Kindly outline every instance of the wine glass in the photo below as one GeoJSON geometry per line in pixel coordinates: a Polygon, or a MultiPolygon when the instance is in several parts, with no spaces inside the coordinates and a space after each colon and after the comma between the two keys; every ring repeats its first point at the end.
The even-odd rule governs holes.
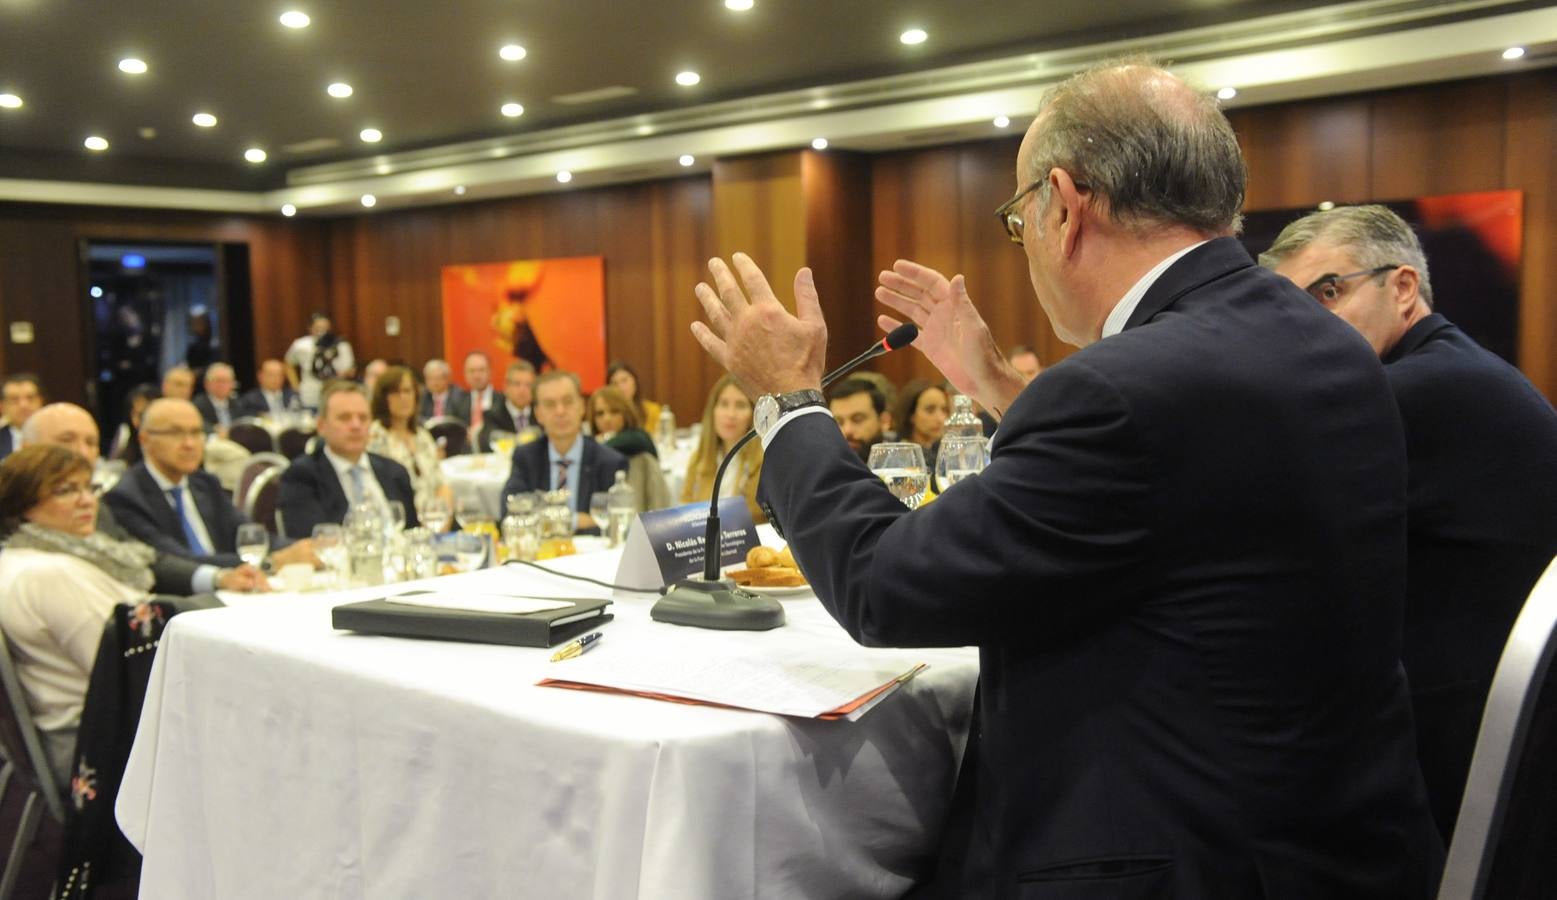
{"type": "Polygon", "coordinates": [[[332,523],[322,523],[315,526],[312,531],[312,541],[315,554],[324,565],[332,580],[337,582],[346,569],[348,562],[347,550],[344,540],[344,533],[341,525],[332,523]]]}
{"type": "Polygon", "coordinates": [[[608,491],[599,491],[591,494],[589,508],[589,513],[598,529],[604,534],[609,519],[610,495],[608,491]]]}
{"type": "Polygon", "coordinates": [[[485,560],[487,544],[485,535],[466,532],[461,531],[452,536],[455,547],[457,567],[463,572],[470,572],[481,568],[485,560]]]}
{"type": "Polygon", "coordinates": [[[929,487],[930,475],[924,459],[923,449],[917,444],[909,442],[881,442],[871,448],[868,465],[884,482],[892,493],[911,510],[917,508],[923,501],[929,487]]]}
{"type": "Polygon", "coordinates": [[[262,565],[268,553],[269,545],[269,535],[264,526],[256,523],[240,524],[237,529],[235,542],[238,555],[243,562],[256,568],[262,565]]]}
{"type": "Polygon", "coordinates": [[[440,534],[448,530],[452,516],[452,511],[448,502],[444,499],[436,495],[430,495],[418,501],[417,508],[420,523],[435,534],[440,534]]]}
{"type": "Polygon", "coordinates": [[[479,494],[457,495],[456,504],[456,515],[463,530],[475,534],[487,533],[495,522],[495,518],[479,494]]]}
{"type": "Polygon", "coordinates": [[[988,441],[981,435],[956,435],[948,434],[942,439],[936,463],[936,478],[940,491],[944,492],[958,482],[981,472],[988,462],[988,441]]]}

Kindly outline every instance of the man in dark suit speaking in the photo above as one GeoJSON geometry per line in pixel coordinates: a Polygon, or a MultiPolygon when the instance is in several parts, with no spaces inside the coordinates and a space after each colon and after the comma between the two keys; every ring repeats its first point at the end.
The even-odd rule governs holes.
{"type": "Polygon", "coordinates": [[[783,308],[750,258],[710,262],[715,287],[697,286],[708,323],[692,326],[702,345],[759,397],[754,415],[766,448],[761,495],[824,606],[865,645],[980,647],[981,673],[976,721],[934,885],[947,897],[1426,898],[1435,889],[1443,852],[1424,798],[1400,656],[1405,532],[1402,428],[1382,368],[1366,343],[1292,284],[1256,266],[1236,241],[1245,169],[1234,134],[1213,100],[1151,65],[1123,65],[1083,73],[1050,93],[1018,152],[1015,196],[998,210],[1008,236],[1023,246],[1036,295],[1057,335],[1083,349],[1027,382],[1002,356],[963,282],[904,260],[882,275],[877,297],[922,328],[916,345],[951,382],[1001,419],[989,466],[911,514],[849,449],[816,392],[825,365],[826,327],[809,269],[795,276],[797,318],[783,308]]]}
{"type": "Polygon", "coordinates": [[[615,472],[628,470],[628,460],[619,453],[581,434],[584,402],[577,376],[570,372],[554,371],[541,376],[535,383],[535,414],[545,432],[545,439],[518,446],[513,451],[510,477],[505,485],[504,496],[514,493],[568,489],[576,512],[576,530],[598,534],[598,525],[588,512],[592,492],[609,490],[613,484],[615,472]]]}
{"type": "Polygon", "coordinates": [[[386,514],[389,501],[399,501],[404,508],[407,528],[418,525],[411,480],[405,468],[393,460],[366,451],[369,428],[369,409],[365,387],[355,382],[338,380],[327,383],[321,392],[317,427],[321,445],[314,452],[296,458],[281,476],[278,503],[282,527],[288,536],[298,538],[310,537],[315,524],[342,522],[352,505],[362,503],[380,506],[386,514]]]}

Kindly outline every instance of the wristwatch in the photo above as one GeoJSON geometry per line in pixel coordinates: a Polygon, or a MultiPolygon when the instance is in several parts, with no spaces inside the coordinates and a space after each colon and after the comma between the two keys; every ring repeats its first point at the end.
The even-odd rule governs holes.
{"type": "Polygon", "coordinates": [[[760,437],[765,440],[783,415],[795,410],[810,406],[826,406],[826,401],[820,390],[808,389],[775,395],[765,394],[758,398],[753,411],[754,426],[760,437]]]}

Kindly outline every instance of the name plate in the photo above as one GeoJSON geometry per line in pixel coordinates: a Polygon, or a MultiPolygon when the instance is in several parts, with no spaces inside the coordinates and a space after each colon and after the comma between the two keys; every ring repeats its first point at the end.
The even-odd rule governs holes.
{"type": "MultiPolygon", "coordinates": [[[[689,578],[701,577],[704,569],[706,531],[709,505],[706,500],[641,514],[628,535],[615,581],[620,584],[647,589],[657,588],[689,578]]],[[[747,551],[759,543],[755,526],[743,496],[723,498],[718,504],[721,533],[719,555],[721,567],[744,562],[747,551]]]]}

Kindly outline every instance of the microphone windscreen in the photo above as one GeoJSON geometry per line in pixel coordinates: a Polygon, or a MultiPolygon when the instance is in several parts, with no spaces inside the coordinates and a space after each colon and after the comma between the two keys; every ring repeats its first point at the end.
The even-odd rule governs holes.
{"type": "Polygon", "coordinates": [[[896,350],[908,345],[917,338],[919,331],[918,327],[910,322],[899,326],[889,333],[884,340],[884,345],[887,350],[896,350]]]}

